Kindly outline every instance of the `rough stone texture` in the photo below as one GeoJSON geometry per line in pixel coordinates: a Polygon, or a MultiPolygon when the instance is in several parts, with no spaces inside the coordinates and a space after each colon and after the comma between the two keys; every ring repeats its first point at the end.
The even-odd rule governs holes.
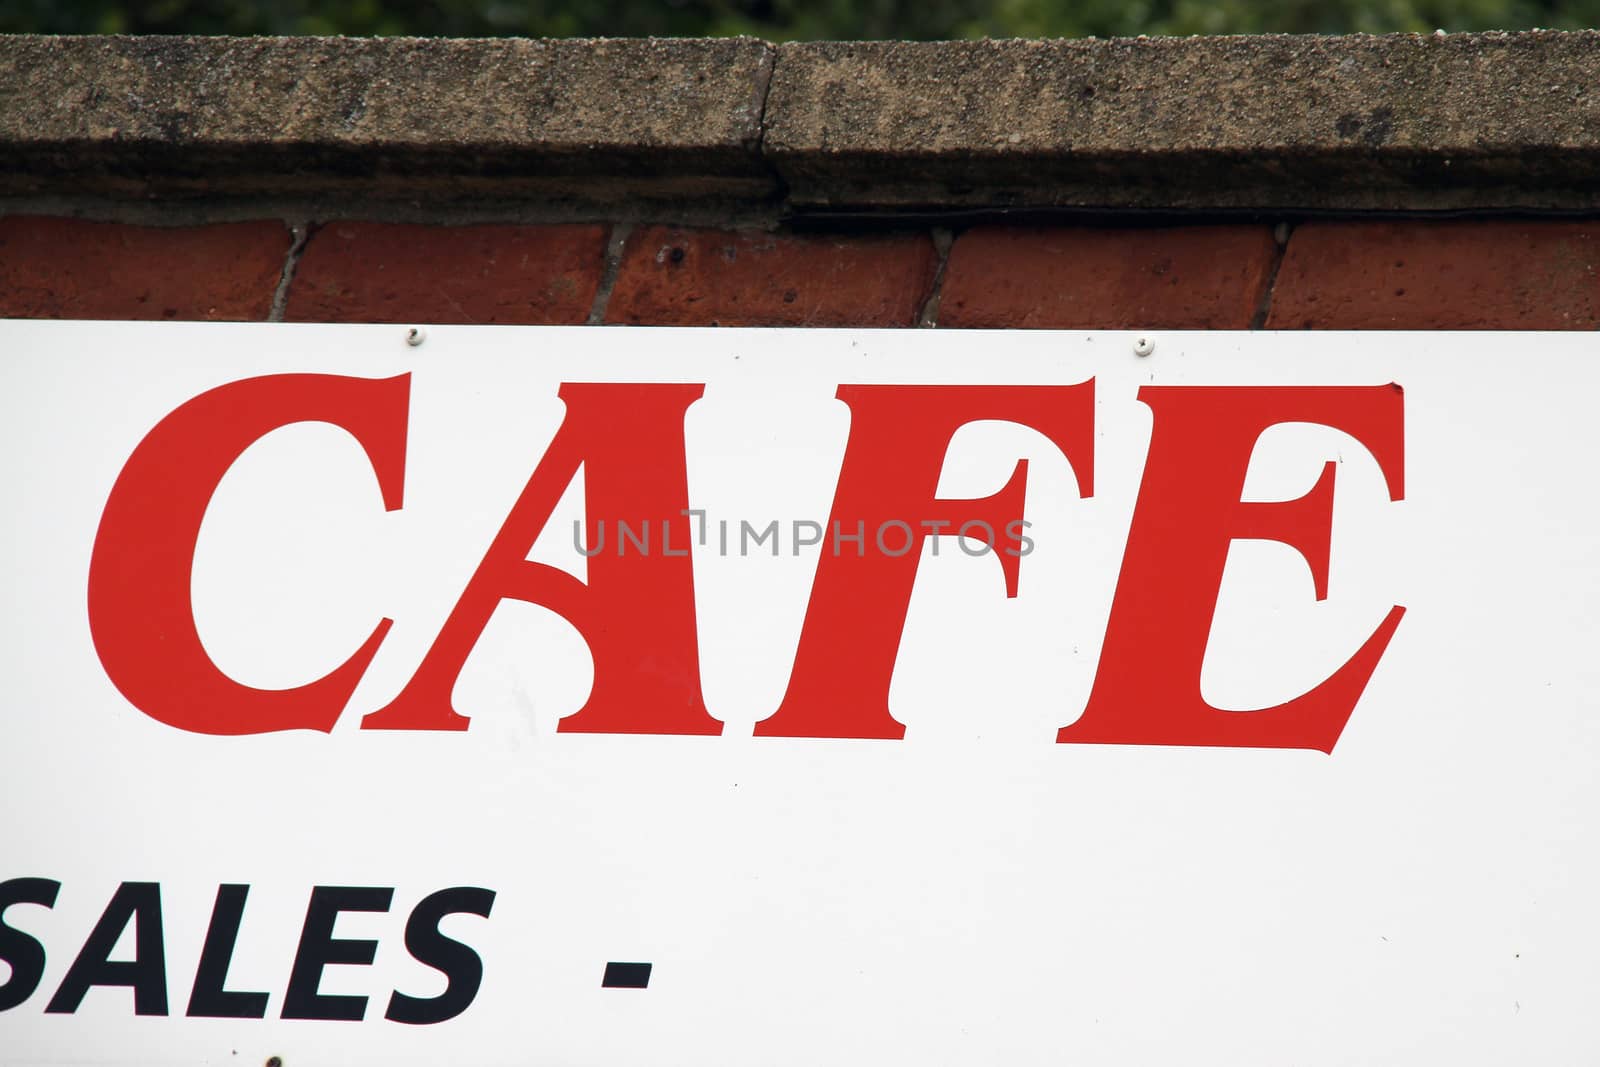
{"type": "Polygon", "coordinates": [[[1115,40],[793,44],[781,48],[766,109],[765,153],[788,182],[792,203],[803,206],[1027,206],[1173,208],[1403,209],[1600,206],[1600,33],[1533,32],[1441,36],[1253,37],[1115,40]]]}
{"type": "Polygon", "coordinates": [[[1279,329],[1594,329],[1600,326],[1600,223],[1459,221],[1353,222],[1306,223],[1294,232],[1275,285],[1267,327],[1279,329]]]}
{"type": "Polygon", "coordinates": [[[957,237],[946,269],[938,321],[940,327],[1128,329],[1248,329],[1261,304],[1278,251],[1269,227],[1262,226],[1190,226],[1186,227],[1121,229],[982,227],[957,237]]]}
{"type": "Polygon", "coordinates": [[[0,191],[23,192],[74,186],[123,195],[317,192],[359,184],[365,196],[383,192],[444,198],[529,194],[590,198],[629,195],[770,195],[776,184],[758,154],[759,121],[771,63],[771,46],[754,40],[488,40],[299,38],[64,37],[0,36],[0,191]]]}
{"type": "Polygon", "coordinates": [[[339,222],[318,229],[307,242],[290,288],[285,317],[294,321],[549,324],[581,324],[587,319],[603,271],[607,229],[595,225],[541,226],[437,226],[339,222]]]}
{"type": "Polygon", "coordinates": [[[626,324],[747,326],[884,327],[914,325],[930,290],[937,265],[936,249],[929,235],[787,235],[648,227],[629,236],[605,321],[626,324]]]}
{"type": "Polygon", "coordinates": [[[0,37],[0,195],[233,198],[342,196],[357,202],[568,205],[591,218],[617,204],[703,205],[709,198],[780,213],[973,208],[1244,210],[1600,209],[1600,32],[1491,34],[769,45],[752,39],[572,41],[300,38],[0,37]]]}
{"type": "Polygon", "coordinates": [[[291,241],[290,230],[278,221],[163,228],[46,217],[0,218],[0,317],[109,319],[258,320],[267,318],[291,241]]]}

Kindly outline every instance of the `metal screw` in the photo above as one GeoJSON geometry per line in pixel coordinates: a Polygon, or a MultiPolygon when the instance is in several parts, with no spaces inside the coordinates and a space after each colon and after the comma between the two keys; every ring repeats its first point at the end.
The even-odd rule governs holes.
{"type": "Polygon", "coordinates": [[[416,347],[421,345],[426,340],[426,333],[424,329],[420,327],[412,327],[408,329],[406,336],[406,342],[409,346],[416,347]]]}
{"type": "Polygon", "coordinates": [[[265,1067],[283,1067],[283,1061],[281,1057],[277,1056],[271,1056],[266,1062],[265,1067]]]}
{"type": "Polygon", "coordinates": [[[1154,343],[1148,337],[1140,337],[1134,342],[1133,349],[1134,353],[1138,356],[1143,357],[1149,356],[1154,350],[1154,343]]]}

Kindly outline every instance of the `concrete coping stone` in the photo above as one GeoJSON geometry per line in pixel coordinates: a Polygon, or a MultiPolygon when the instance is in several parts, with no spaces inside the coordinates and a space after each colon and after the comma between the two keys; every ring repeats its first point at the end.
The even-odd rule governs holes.
{"type": "Polygon", "coordinates": [[[776,204],[791,214],[1021,211],[1592,212],[1600,207],[1600,31],[1445,35],[1212,37],[1098,40],[769,44],[752,38],[612,40],[0,36],[0,196],[89,196],[149,200],[327,196],[447,203],[535,200],[603,208],[620,202],[776,204]]]}

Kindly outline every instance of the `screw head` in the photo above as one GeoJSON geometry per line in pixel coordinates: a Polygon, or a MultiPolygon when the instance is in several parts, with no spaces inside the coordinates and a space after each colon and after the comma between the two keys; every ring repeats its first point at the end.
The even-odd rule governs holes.
{"type": "Polygon", "coordinates": [[[1144,357],[1148,356],[1154,351],[1154,342],[1147,337],[1140,337],[1134,341],[1133,350],[1137,356],[1144,357]]]}
{"type": "Polygon", "coordinates": [[[416,347],[421,345],[426,340],[426,333],[424,329],[420,327],[412,327],[408,329],[406,336],[406,342],[409,346],[416,347]]]}

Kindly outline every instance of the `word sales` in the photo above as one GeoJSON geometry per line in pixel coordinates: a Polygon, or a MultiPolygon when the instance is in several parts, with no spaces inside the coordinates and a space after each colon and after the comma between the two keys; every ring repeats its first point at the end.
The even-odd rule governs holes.
{"type": "MultiPolygon", "coordinates": [[[[1405,612],[1397,605],[1334,673],[1294,700],[1252,713],[1216,709],[1201,696],[1200,675],[1230,544],[1234,539],[1267,539],[1289,545],[1310,565],[1318,600],[1326,598],[1336,463],[1327,463],[1313,489],[1294,501],[1241,501],[1251,453],[1264,430],[1283,423],[1310,423],[1342,430],[1372,454],[1395,501],[1404,494],[1404,397],[1398,385],[1365,386],[1142,386],[1136,396],[1153,414],[1151,438],[1094,682],[1084,713],[1057,736],[1064,743],[1308,748],[1330,753],[1405,612]]],[[[579,631],[592,653],[595,680],[585,705],[558,725],[561,731],[650,734],[718,734],[723,725],[706,710],[701,693],[690,552],[596,551],[587,559],[587,580],[526,557],[582,466],[587,522],[643,523],[677,547],[692,541],[684,421],[704,385],[675,383],[567,383],[559,389],[566,416],[413,676],[394,699],[362,720],[374,730],[465,730],[470,722],[451,705],[455,680],[499,603],[509,598],[553,609],[579,631]]],[[[274,429],[302,422],[327,422],[348,431],[364,450],[389,511],[403,507],[411,376],[374,379],[318,374],[280,374],[233,381],[188,400],[154,426],[126,460],[103,509],[88,574],[88,622],[108,678],[137,709],[175,728],[212,735],[332,728],[391,627],[386,618],[341,666],[314,682],[286,690],[260,690],[233,681],[209,659],[196,630],[189,587],[200,522],[220,480],[246,448],[274,429]]],[[[1073,385],[841,385],[835,394],[850,410],[850,427],[827,530],[895,532],[891,540],[869,534],[819,558],[788,686],[776,712],[756,726],[756,736],[899,739],[905,730],[887,708],[890,684],[924,540],[942,530],[987,538],[1009,596],[1015,596],[1026,547],[1021,540],[1028,462],[1020,459],[1003,489],[979,499],[941,499],[936,492],[948,445],[959,428],[982,419],[1016,423],[1044,434],[1071,464],[1082,497],[1094,494],[1095,385],[1093,379],[1073,385]]]]}
{"type": "MultiPolygon", "coordinates": [[[[131,987],[136,1016],[166,1016],[170,1012],[161,883],[125,881],[118,887],[43,1010],[47,1014],[75,1014],[95,987],[131,987]],[[133,940],[133,959],[114,959],[119,941],[133,940]]],[[[280,1018],[361,1021],[367,1013],[368,997],[320,993],[323,972],[332,965],[368,966],[375,961],[378,941],[334,937],[335,924],[341,912],[389,912],[395,891],[393,887],[320,885],[313,887],[280,1008],[280,1018]]],[[[479,886],[456,886],[428,894],[412,909],[404,927],[404,947],[415,961],[444,975],[448,983],[442,994],[419,998],[395,989],[388,999],[385,1019],[417,1026],[444,1022],[462,1013],[476,999],[484,969],[477,950],[442,933],[441,923],[448,915],[467,914],[488,918],[497,893],[479,886]]],[[[187,1004],[187,1017],[262,1019],[268,1015],[269,992],[225,988],[252,887],[247,884],[219,885],[187,1004]]],[[[10,975],[0,987],[0,1013],[23,1005],[39,987],[48,963],[45,942],[5,921],[6,910],[18,904],[53,908],[63,884],[53,879],[25,876],[0,882],[0,960],[10,975]]]]}

